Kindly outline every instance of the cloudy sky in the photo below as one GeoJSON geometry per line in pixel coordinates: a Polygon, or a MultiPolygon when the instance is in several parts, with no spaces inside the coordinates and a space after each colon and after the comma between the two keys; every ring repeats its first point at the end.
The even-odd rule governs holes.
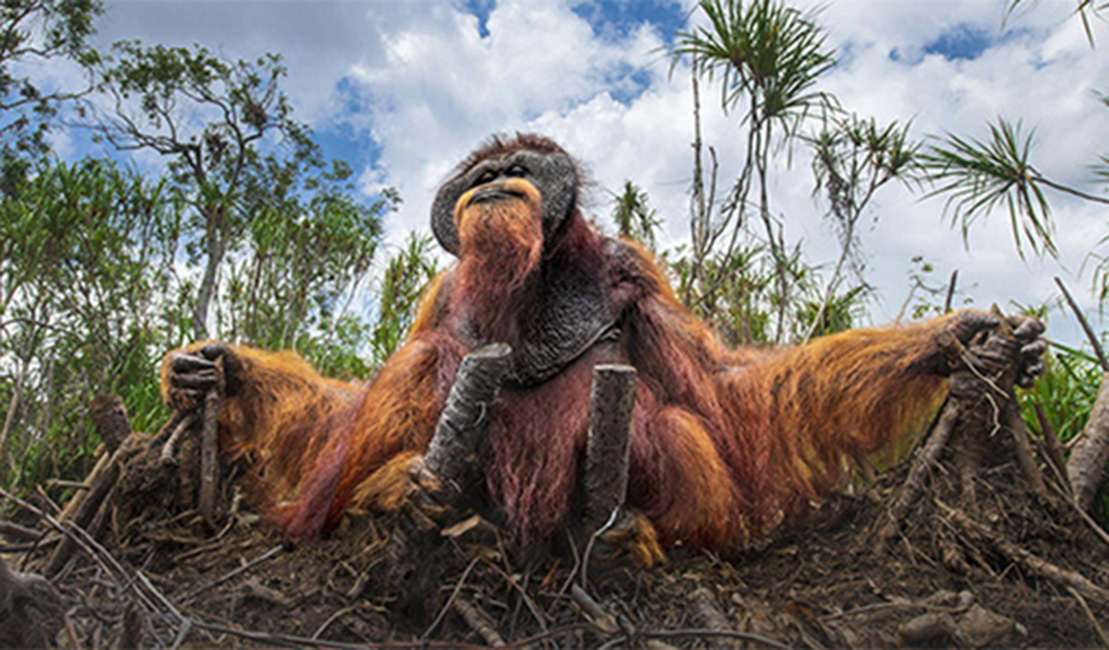
{"type": "MultiPolygon", "coordinates": [[[[254,57],[264,52],[281,52],[290,71],[286,87],[300,119],[311,123],[330,155],[346,158],[355,167],[367,194],[386,184],[399,188],[405,204],[389,225],[389,241],[397,242],[411,229],[426,229],[428,208],[436,186],[455,162],[492,132],[537,131],[553,136],[588,166],[597,182],[591,210],[607,218],[612,194],[629,178],[643,187],[666,222],[667,243],[677,244],[686,236],[691,169],[692,107],[689,69],[678,66],[672,73],[664,51],[678,30],[698,19],[691,0],[269,0],[108,0],[97,38],[102,45],[123,38],[182,45],[200,43],[229,57],[254,57]]],[[[1109,113],[1094,92],[1109,92],[1109,27],[1093,21],[1100,48],[1092,50],[1068,0],[1043,0],[1006,19],[1005,0],[827,0],[816,16],[839,60],[821,84],[849,110],[885,121],[911,121],[915,137],[951,132],[971,137],[984,136],[986,121],[1001,116],[1036,128],[1035,160],[1046,175],[1096,193],[1087,165],[1109,151],[1109,113]]],[[[892,320],[908,292],[913,256],[922,256],[935,266],[933,281],[941,285],[956,267],[967,296],[982,306],[991,302],[1037,304],[1056,296],[1052,276],[1060,275],[1083,297],[1090,296],[1090,253],[1109,228],[1105,209],[1055,196],[1059,260],[1019,260],[1003,213],[969,231],[969,248],[943,218],[943,199],[922,199],[893,186],[879,193],[862,236],[870,279],[879,289],[874,321],[892,320]]],[[[825,207],[814,199],[807,155],[799,148],[777,176],[771,193],[789,242],[804,242],[810,262],[830,264],[837,254],[835,233],[821,218],[825,207]]],[[[719,151],[725,180],[739,168],[741,133],[737,120],[720,112],[716,94],[705,90],[704,135],[719,151]]],[[[1051,325],[1059,338],[1077,341],[1073,328],[1056,315],[1051,325]]]]}

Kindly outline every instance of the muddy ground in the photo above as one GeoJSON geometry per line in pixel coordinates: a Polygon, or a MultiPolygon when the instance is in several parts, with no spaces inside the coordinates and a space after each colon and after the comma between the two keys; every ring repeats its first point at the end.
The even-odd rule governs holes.
{"type": "MultiPolygon", "coordinates": [[[[460,647],[504,644],[521,647],[815,647],[935,646],[1086,647],[1105,645],[1098,626],[1109,620],[1109,604],[1097,585],[1109,585],[1108,545],[1063,497],[1042,498],[1028,489],[1016,461],[998,454],[975,478],[973,508],[968,508],[965,488],[941,465],[932,472],[928,488],[903,519],[898,533],[883,545],[878,532],[909,472],[907,466],[883,475],[875,484],[822,504],[803,522],[758,550],[729,559],[675,548],[662,568],[582,565],[584,550],[568,542],[526,551],[509,548],[488,523],[471,520],[441,534],[438,550],[424,550],[416,559],[417,577],[391,585],[388,548],[392,521],[367,521],[343,527],[331,539],[292,546],[240,501],[217,532],[209,532],[195,510],[173,515],[158,503],[158,484],[116,499],[113,520],[101,523],[103,543],[77,550],[57,578],[62,605],[51,613],[28,607],[19,612],[47,628],[50,641],[66,647],[257,645],[264,646],[460,647]],[[1030,561],[1018,561],[995,542],[998,537],[1053,567],[1085,576],[1093,590],[1078,588],[1030,561]],[[968,511],[997,538],[960,523],[968,511]]],[[[7,556],[12,570],[39,571],[47,561],[57,533],[51,533],[31,552],[7,556]]]]}

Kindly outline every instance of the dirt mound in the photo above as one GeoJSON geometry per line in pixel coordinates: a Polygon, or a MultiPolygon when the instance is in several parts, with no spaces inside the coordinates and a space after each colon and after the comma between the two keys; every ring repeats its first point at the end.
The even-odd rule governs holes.
{"type": "Polygon", "coordinates": [[[388,517],[348,519],[329,539],[294,545],[281,538],[239,495],[245,484],[242,468],[222,466],[205,445],[213,440],[209,416],[197,436],[186,436],[191,419],[179,414],[157,436],[132,435],[118,404],[104,403],[98,411],[108,449],[85,489],[55,517],[0,491],[38,518],[41,528],[0,527],[0,533],[24,535],[13,569],[47,575],[60,594],[49,595],[41,578],[0,567],[0,640],[34,645],[48,639],[69,647],[220,645],[355,647],[737,647],[799,647],[950,646],[1083,647],[1109,644],[1100,623],[1109,615],[1109,537],[1076,503],[1067,474],[1045,435],[1038,460],[1017,411],[1012,386],[1018,375],[1001,350],[1006,341],[990,339],[951,352],[967,361],[951,378],[951,397],[911,462],[811,508],[806,518],[742,554],[726,558],[683,548],[670,549],[667,565],[646,569],[606,561],[598,537],[568,533],[542,547],[516,548],[490,523],[455,503],[450,520],[430,521],[418,503],[388,517]]]}
{"type": "MultiPolygon", "coordinates": [[[[589,565],[583,570],[583,548],[511,549],[491,526],[474,518],[445,531],[434,561],[435,588],[413,601],[404,584],[388,584],[387,546],[394,521],[367,521],[349,525],[328,540],[291,546],[250,510],[232,510],[221,530],[211,533],[195,510],[173,515],[174,486],[149,480],[124,482],[114,510],[135,518],[108,524],[103,546],[88,536],[55,579],[67,607],[66,624],[54,635],[62,645],[175,645],[180,643],[342,646],[372,643],[403,647],[516,644],[586,647],[646,644],[688,646],[751,644],[820,647],[865,647],[897,645],[1082,647],[1103,644],[1095,623],[1109,615],[1099,584],[1109,584],[1108,546],[1062,498],[1042,499],[1033,492],[1006,443],[972,477],[978,517],[967,514],[965,490],[951,466],[955,453],[943,455],[925,493],[904,517],[896,535],[883,545],[880,532],[911,471],[908,466],[887,474],[875,485],[821,504],[807,521],[760,550],[728,559],[676,550],[666,566],[654,569],[589,565]]],[[[41,571],[50,561],[51,542],[27,553],[20,568],[41,571]]],[[[137,454],[129,467],[148,479],[152,469],[137,454]]]]}

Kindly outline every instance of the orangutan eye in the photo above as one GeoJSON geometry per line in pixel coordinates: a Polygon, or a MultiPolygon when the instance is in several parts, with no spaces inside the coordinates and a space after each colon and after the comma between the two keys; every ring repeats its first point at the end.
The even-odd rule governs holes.
{"type": "Polygon", "coordinates": [[[478,177],[474,183],[474,187],[481,185],[491,182],[496,179],[496,174],[490,170],[485,171],[478,177]]]}
{"type": "Polygon", "coordinates": [[[523,178],[529,176],[529,170],[523,166],[518,164],[514,164],[507,170],[506,174],[508,177],[519,178],[523,178]]]}

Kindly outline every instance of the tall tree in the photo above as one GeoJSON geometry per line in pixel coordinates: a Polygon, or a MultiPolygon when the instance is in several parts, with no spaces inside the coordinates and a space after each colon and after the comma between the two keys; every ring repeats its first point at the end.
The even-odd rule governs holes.
{"type": "Polygon", "coordinates": [[[4,0],[0,5],[0,175],[0,189],[11,192],[14,184],[23,179],[35,159],[45,153],[47,145],[44,137],[61,101],[79,96],[89,89],[44,88],[28,74],[29,66],[40,68],[49,61],[70,59],[80,65],[93,65],[98,59],[97,52],[88,46],[87,39],[94,32],[93,21],[103,11],[100,0],[4,0]]]}
{"type": "Polygon", "coordinates": [[[113,108],[99,116],[98,132],[119,150],[150,150],[167,157],[172,180],[194,209],[195,226],[201,234],[189,250],[194,259],[204,258],[204,270],[196,290],[192,325],[197,338],[207,336],[211,306],[216,294],[222,261],[243,234],[249,216],[243,208],[243,193],[249,171],[262,163],[265,147],[287,147],[287,156],[299,160],[319,159],[319,152],[306,126],[292,119],[292,110],[279,84],[286,71],[277,55],[266,55],[253,61],[226,61],[200,46],[189,48],[144,45],[136,40],[114,44],[113,54],[101,71],[99,89],[110,97],[113,108]]]}

